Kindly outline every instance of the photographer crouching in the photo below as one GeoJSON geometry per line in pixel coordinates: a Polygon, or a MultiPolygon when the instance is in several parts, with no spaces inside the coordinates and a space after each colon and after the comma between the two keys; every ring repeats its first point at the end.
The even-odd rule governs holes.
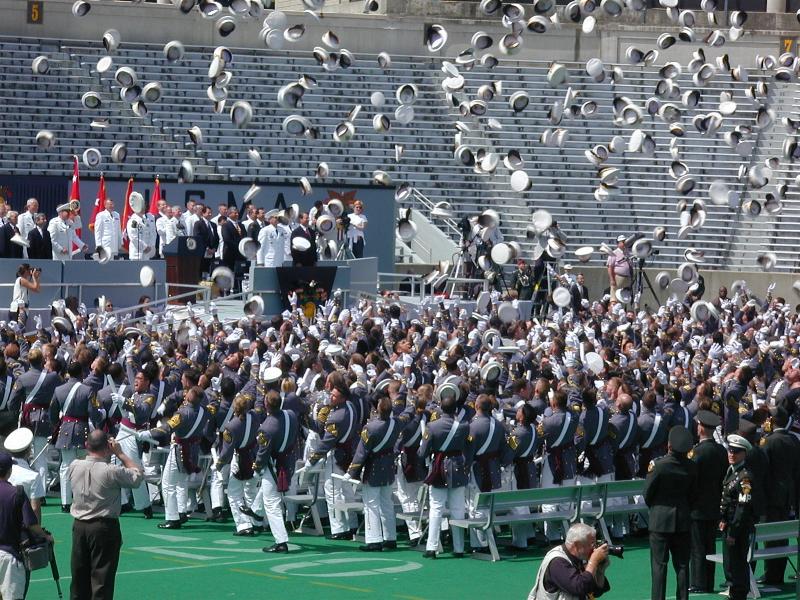
{"type": "MultiPolygon", "coordinates": [[[[565,544],[554,547],[546,554],[538,571],[535,584],[528,596],[528,600],[584,600],[588,598],[596,598],[610,590],[610,585],[604,574],[609,564],[609,544],[596,545],[596,530],[587,524],[575,523],[568,529],[565,544]]],[[[613,547],[613,553],[621,557],[623,553],[621,547],[613,547]]]]}

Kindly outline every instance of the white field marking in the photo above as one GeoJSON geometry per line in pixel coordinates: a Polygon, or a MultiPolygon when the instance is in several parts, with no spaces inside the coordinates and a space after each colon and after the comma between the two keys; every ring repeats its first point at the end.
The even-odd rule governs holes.
{"type": "Polygon", "coordinates": [[[186,536],[180,536],[163,534],[155,533],[146,533],[142,532],[141,535],[143,535],[157,539],[162,541],[171,542],[185,542],[196,541],[200,539],[186,536]]]}
{"type": "Polygon", "coordinates": [[[220,545],[228,545],[232,546],[240,544],[239,543],[239,542],[235,540],[221,539],[219,540],[215,540],[214,543],[220,545]]]}
{"type": "MultiPolygon", "coordinates": [[[[118,572],[116,576],[125,575],[134,575],[172,571],[206,568],[207,564],[197,564],[199,565],[177,566],[173,566],[162,568],[158,568],[138,570],[122,571],[118,572]]],[[[214,566],[226,566],[256,563],[274,562],[281,560],[286,560],[287,557],[280,557],[276,558],[269,558],[241,561],[233,561],[215,564],[214,566]]],[[[52,582],[52,577],[40,579],[32,579],[30,583],[35,583],[52,582]]],[[[324,553],[312,553],[303,556],[322,556],[324,553]]],[[[59,580],[70,580],[72,576],[62,576],[59,580]]]]}
{"type": "Polygon", "coordinates": [[[283,564],[269,569],[276,573],[305,577],[331,578],[368,576],[378,574],[397,573],[416,570],[422,568],[422,564],[413,562],[394,559],[361,557],[363,558],[336,558],[283,564]],[[330,573],[298,573],[292,572],[301,569],[328,564],[332,565],[346,563],[350,564],[360,562],[381,562],[402,563],[398,565],[353,571],[330,573]]]}

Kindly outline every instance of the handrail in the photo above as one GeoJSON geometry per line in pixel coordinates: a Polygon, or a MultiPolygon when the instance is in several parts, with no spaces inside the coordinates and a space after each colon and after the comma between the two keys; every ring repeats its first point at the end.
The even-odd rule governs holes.
{"type": "MultiPolygon", "coordinates": [[[[406,279],[410,280],[411,287],[411,291],[410,295],[413,297],[417,295],[417,290],[418,288],[420,301],[424,297],[425,281],[424,283],[425,276],[420,274],[408,273],[378,272],[378,282],[379,288],[382,288],[381,279],[393,279],[400,280],[399,283],[406,279]]],[[[397,291],[393,289],[390,291],[397,291]]]]}

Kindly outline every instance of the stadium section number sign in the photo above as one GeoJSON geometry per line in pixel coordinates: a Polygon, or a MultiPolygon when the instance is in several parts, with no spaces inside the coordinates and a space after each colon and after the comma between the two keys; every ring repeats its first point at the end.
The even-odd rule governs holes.
{"type": "Polygon", "coordinates": [[[27,5],[27,24],[43,24],[43,0],[28,0],[27,5]]]}
{"type": "Polygon", "coordinates": [[[794,53],[796,46],[796,38],[781,38],[781,53],[794,53]]]}

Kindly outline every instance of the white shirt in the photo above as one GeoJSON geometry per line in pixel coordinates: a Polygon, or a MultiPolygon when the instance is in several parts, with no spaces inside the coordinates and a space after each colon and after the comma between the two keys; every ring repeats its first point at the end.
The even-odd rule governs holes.
{"type": "Polygon", "coordinates": [[[219,223],[219,219],[221,215],[218,214],[210,220],[214,226],[219,240],[219,244],[215,253],[215,258],[221,259],[222,257],[223,248],[224,244],[222,236],[222,228],[219,223]]]}
{"type": "MultiPolygon", "coordinates": [[[[17,222],[18,228],[23,239],[28,240],[28,234],[36,227],[35,222],[35,213],[31,213],[27,211],[20,214],[17,222]]],[[[23,247],[23,256],[28,259],[28,249],[23,247]]]]}
{"type": "Polygon", "coordinates": [[[130,217],[127,224],[127,234],[129,241],[129,256],[130,260],[148,260],[154,257],[157,234],[153,214],[146,213],[142,215],[135,214],[130,217]]]}
{"type": "Polygon", "coordinates": [[[14,284],[12,299],[9,310],[12,312],[16,312],[19,307],[24,307],[28,302],[28,297],[29,291],[27,287],[21,285],[21,277],[17,277],[14,284]]]}
{"type": "Polygon", "coordinates": [[[116,211],[103,210],[96,216],[94,229],[95,239],[95,246],[104,248],[108,251],[112,258],[118,254],[122,241],[122,236],[120,216],[116,211]]]}
{"type": "Polygon", "coordinates": [[[164,247],[173,241],[177,236],[177,219],[172,217],[168,217],[161,212],[159,216],[155,221],[157,234],[159,239],[160,256],[163,257],[163,251],[164,247]]]}
{"type": "Polygon", "coordinates": [[[21,485],[24,489],[29,499],[38,499],[46,497],[45,486],[38,472],[31,469],[26,460],[19,458],[15,458],[11,473],[8,480],[12,485],[21,485]]]}
{"type": "Polygon", "coordinates": [[[278,223],[277,227],[279,236],[283,239],[283,252],[282,261],[292,261],[291,250],[291,236],[292,230],[290,225],[278,223]]]}
{"type": "Polygon", "coordinates": [[[48,230],[51,236],[52,248],[52,256],[53,260],[72,260],[72,247],[73,243],[80,247],[84,245],[81,239],[77,236],[75,223],[71,221],[65,221],[59,216],[51,219],[48,226],[48,230]]]}
{"type": "Polygon", "coordinates": [[[283,261],[283,240],[277,227],[270,224],[260,230],[258,239],[260,246],[258,253],[258,263],[270,267],[276,267],[281,265],[283,261]]]}
{"type": "Polygon", "coordinates": [[[186,235],[190,236],[193,235],[195,223],[201,218],[197,215],[192,213],[184,213],[181,218],[182,218],[184,224],[184,228],[186,231],[186,235]]]}
{"type": "Polygon", "coordinates": [[[353,213],[349,215],[350,221],[350,226],[347,231],[347,238],[354,242],[365,237],[364,232],[368,222],[367,218],[362,211],[361,215],[353,213]]]}

